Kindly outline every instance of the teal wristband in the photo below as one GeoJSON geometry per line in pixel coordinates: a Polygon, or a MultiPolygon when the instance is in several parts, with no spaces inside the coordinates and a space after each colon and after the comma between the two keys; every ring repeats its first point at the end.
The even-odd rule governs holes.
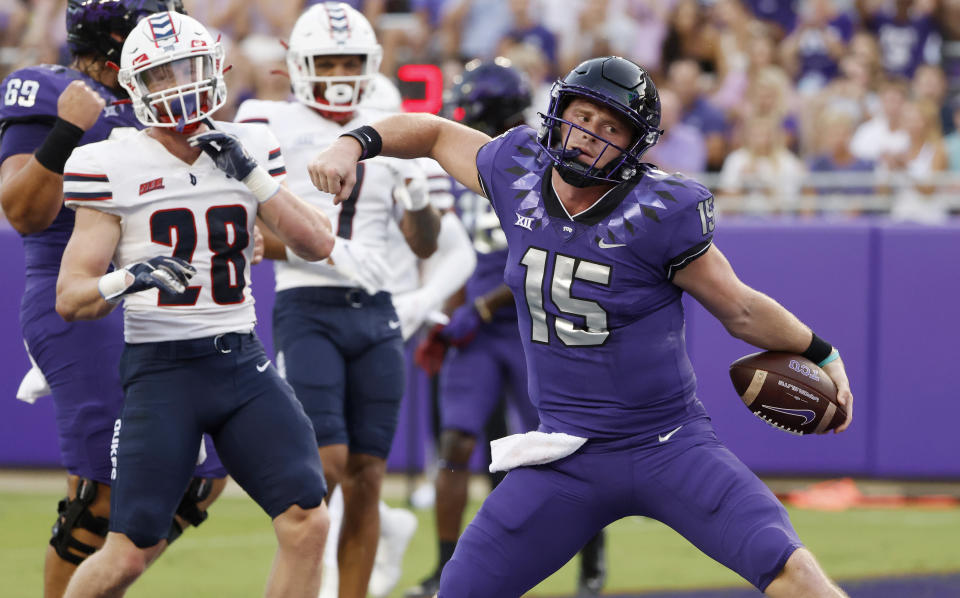
{"type": "Polygon", "coordinates": [[[818,363],[818,366],[822,368],[826,365],[834,361],[840,357],[840,355],[837,349],[833,348],[830,354],[823,360],[818,363]]]}

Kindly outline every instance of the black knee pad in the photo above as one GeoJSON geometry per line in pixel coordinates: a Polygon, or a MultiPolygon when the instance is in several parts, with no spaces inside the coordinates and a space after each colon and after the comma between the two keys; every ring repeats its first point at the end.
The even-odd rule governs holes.
{"type": "Polygon", "coordinates": [[[81,478],[78,485],[76,497],[72,499],[68,497],[60,501],[58,505],[58,516],[52,528],[52,536],[49,542],[60,558],[72,564],[79,565],[89,556],[98,549],[76,539],[72,535],[72,530],[77,528],[89,531],[101,537],[106,537],[109,526],[109,518],[96,516],[89,512],[89,507],[95,499],[97,494],[97,483],[85,478],[81,478]],[[72,549],[82,554],[69,551],[72,549]]]}
{"type": "MultiPolygon", "coordinates": [[[[193,477],[176,511],[177,515],[191,525],[198,526],[208,518],[208,512],[200,509],[198,504],[208,498],[212,490],[213,479],[207,478],[193,477]]],[[[183,529],[175,518],[171,524],[167,539],[169,545],[183,533],[183,529]]]]}

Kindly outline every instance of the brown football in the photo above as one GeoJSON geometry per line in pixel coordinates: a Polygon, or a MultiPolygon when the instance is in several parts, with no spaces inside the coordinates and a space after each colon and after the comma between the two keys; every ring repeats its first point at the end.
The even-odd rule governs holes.
{"type": "Polygon", "coordinates": [[[840,426],[846,419],[846,410],[837,401],[837,390],[833,382],[820,367],[800,355],[783,352],[766,351],[745,356],[730,364],[730,374],[735,390],[750,410],[770,425],[790,433],[798,435],[824,432],[840,426]]]}

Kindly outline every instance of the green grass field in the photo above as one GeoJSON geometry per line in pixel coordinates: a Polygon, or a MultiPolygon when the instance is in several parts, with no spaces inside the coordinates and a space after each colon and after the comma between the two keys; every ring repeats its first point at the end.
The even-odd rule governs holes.
{"type": "MultiPolygon", "coordinates": [[[[892,575],[960,571],[960,509],[861,509],[842,512],[790,511],[801,538],[812,548],[831,575],[841,580],[892,575]]],[[[190,530],[145,575],[127,595],[133,598],[157,598],[207,596],[212,598],[259,597],[276,545],[268,518],[247,497],[222,497],[212,510],[210,519],[200,528],[190,530]]],[[[609,573],[607,591],[620,592],[675,588],[746,586],[739,577],[708,559],[670,529],[647,519],[629,518],[608,527],[609,573]]],[[[0,493],[0,594],[5,598],[27,598],[41,595],[42,557],[58,496],[47,493],[0,493]]],[[[405,558],[403,579],[392,595],[397,596],[431,570],[436,558],[432,511],[417,512],[421,524],[405,558]]],[[[571,595],[575,586],[576,563],[571,563],[535,589],[531,596],[571,595]]],[[[471,514],[480,506],[473,502],[471,514]]]]}

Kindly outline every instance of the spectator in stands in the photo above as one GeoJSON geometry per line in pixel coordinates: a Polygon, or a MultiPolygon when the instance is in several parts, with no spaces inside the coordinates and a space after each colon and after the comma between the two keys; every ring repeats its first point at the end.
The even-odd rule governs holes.
{"type": "MultiPolygon", "coordinates": [[[[717,0],[711,12],[712,22],[718,31],[716,89],[711,96],[711,100],[717,107],[726,111],[735,106],[742,98],[747,85],[748,74],[753,65],[750,58],[754,58],[751,51],[754,47],[754,37],[758,35],[768,36],[762,24],[754,18],[739,0],[717,0]]],[[[769,52],[767,56],[759,55],[760,60],[772,58],[773,53],[769,52]]]]}
{"type": "Polygon", "coordinates": [[[927,101],[917,100],[907,102],[903,109],[903,126],[909,137],[908,147],[902,152],[884,154],[881,158],[881,164],[892,173],[900,172],[905,175],[897,192],[890,216],[896,220],[907,220],[933,224],[941,223],[946,220],[949,214],[947,203],[943,200],[936,176],[946,171],[948,165],[946,150],[942,135],[937,107],[927,101]]]}
{"type": "Polygon", "coordinates": [[[854,25],[852,17],[848,14],[837,10],[834,0],[811,0],[802,4],[799,25],[784,41],[780,49],[782,63],[797,83],[798,89],[805,94],[820,90],[839,73],[839,62],[853,33],[854,25]]]}
{"type": "Polygon", "coordinates": [[[66,29],[63,16],[66,12],[67,0],[31,0],[29,25],[22,37],[20,47],[21,51],[19,64],[14,66],[22,66],[45,63],[54,64],[68,64],[70,59],[66,50],[66,29]]]}
{"type": "Polygon", "coordinates": [[[706,171],[706,145],[701,130],[680,121],[681,105],[677,94],[666,88],[660,89],[661,118],[660,125],[664,132],[657,144],[645,154],[644,159],[667,172],[680,172],[687,175],[694,175],[706,171]]]}
{"type": "Polygon", "coordinates": [[[585,60],[604,54],[628,55],[636,41],[637,34],[635,24],[627,13],[627,3],[623,0],[568,0],[562,3],[563,10],[551,10],[561,5],[550,0],[541,0],[543,8],[550,12],[554,13],[545,24],[557,33],[559,40],[559,62],[557,70],[561,72],[570,70],[585,60]]]}
{"type": "Polygon", "coordinates": [[[909,144],[909,136],[903,128],[902,113],[908,95],[906,81],[895,79],[883,83],[880,90],[881,109],[878,114],[858,127],[851,142],[851,152],[860,158],[876,161],[884,154],[898,154],[906,150],[909,144]]]}
{"type": "Polygon", "coordinates": [[[953,132],[946,136],[944,141],[948,156],[948,163],[951,171],[960,173],[960,98],[956,98],[951,104],[952,110],[953,132]]]}
{"type": "Polygon", "coordinates": [[[669,14],[677,0],[620,0],[624,4],[622,21],[631,22],[634,26],[634,32],[627,51],[625,55],[646,66],[648,72],[654,73],[654,79],[658,81],[663,71],[662,50],[667,33],[667,23],[669,14]]]}
{"type": "Polygon", "coordinates": [[[767,0],[745,0],[745,4],[756,17],[773,26],[776,33],[776,39],[780,40],[792,33],[796,26],[798,17],[797,12],[798,5],[805,3],[809,0],[767,0]]]}
{"type": "Polygon", "coordinates": [[[530,0],[510,0],[509,4],[513,20],[513,27],[509,30],[501,41],[499,54],[504,55],[508,53],[510,48],[518,44],[527,44],[538,48],[544,55],[550,64],[556,64],[558,56],[557,51],[557,39],[553,32],[546,28],[537,18],[537,6],[530,0]]]}
{"type": "Polygon", "coordinates": [[[717,72],[718,33],[715,26],[706,18],[705,9],[697,0],[679,0],[669,17],[667,32],[662,51],[662,62],[668,70],[674,61],[689,59],[697,62],[701,71],[713,74],[717,72]]]}
{"type": "Polygon", "coordinates": [[[20,52],[19,45],[29,17],[27,9],[27,3],[23,0],[0,0],[0,78],[4,77],[9,73],[13,66],[19,63],[20,52]]]}
{"type": "Polygon", "coordinates": [[[941,130],[945,133],[953,131],[951,106],[947,99],[947,81],[944,73],[940,66],[931,64],[923,64],[917,68],[912,79],[911,90],[913,99],[924,100],[929,102],[938,107],[941,130]]]}
{"type": "Polygon", "coordinates": [[[708,101],[701,89],[701,70],[698,62],[693,59],[682,59],[673,62],[668,68],[667,86],[678,96],[681,106],[681,121],[696,128],[704,135],[707,152],[707,170],[716,171],[722,164],[727,152],[728,125],[724,114],[708,101]]]}
{"type": "Polygon", "coordinates": [[[934,54],[940,50],[927,49],[927,44],[935,39],[930,37],[935,31],[935,24],[930,16],[936,0],[895,0],[892,13],[887,8],[887,3],[880,0],[856,0],[856,4],[862,22],[877,38],[881,51],[883,69],[890,75],[911,78],[919,65],[927,61],[927,52],[934,54]]]}
{"type": "Polygon", "coordinates": [[[239,40],[245,33],[248,28],[247,23],[247,13],[244,9],[247,0],[183,0],[187,13],[205,25],[215,38],[218,33],[232,42],[239,40]]]}
{"type": "MultiPolygon", "coordinates": [[[[729,113],[737,113],[747,95],[751,82],[758,72],[772,66],[777,66],[776,44],[768,25],[754,19],[746,22],[745,30],[746,34],[744,52],[743,56],[738,54],[735,60],[723,60],[723,64],[737,64],[739,68],[732,68],[722,71],[722,78],[718,89],[709,98],[713,105],[729,113]]],[[[743,18],[749,18],[749,13],[743,12],[743,18]]]]}
{"type": "Polygon", "coordinates": [[[451,0],[443,21],[443,33],[446,42],[445,57],[449,59],[455,58],[464,63],[475,58],[491,59],[495,56],[500,40],[513,26],[513,19],[510,9],[509,0],[451,0]]]}
{"type": "MultiPolygon", "coordinates": [[[[865,195],[874,192],[872,185],[859,184],[861,179],[870,178],[876,166],[873,162],[854,156],[850,151],[850,143],[856,122],[849,113],[841,109],[833,109],[827,111],[823,117],[817,119],[817,146],[815,155],[808,161],[808,171],[820,175],[809,179],[817,185],[808,190],[823,195],[865,195]],[[854,178],[858,179],[856,185],[844,184],[854,178]]],[[[845,212],[853,214],[861,211],[861,203],[844,198],[845,212]]]]}
{"type": "Polygon", "coordinates": [[[718,205],[724,212],[742,212],[758,214],[776,213],[786,208],[795,207],[798,199],[799,186],[805,170],[802,162],[786,148],[781,125],[778,119],[768,116],[749,118],[745,128],[745,145],[731,153],[724,162],[719,176],[718,189],[722,198],[718,205]]]}
{"type": "Polygon", "coordinates": [[[747,92],[738,105],[732,112],[737,117],[737,123],[734,127],[732,142],[733,147],[744,146],[744,123],[750,118],[758,116],[769,117],[780,123],[786,146],[795,152],[797,145],[799,122],[792,109],[794,89],[789,78],[779,66],[767,66],[753,74],[747,92]]]}

